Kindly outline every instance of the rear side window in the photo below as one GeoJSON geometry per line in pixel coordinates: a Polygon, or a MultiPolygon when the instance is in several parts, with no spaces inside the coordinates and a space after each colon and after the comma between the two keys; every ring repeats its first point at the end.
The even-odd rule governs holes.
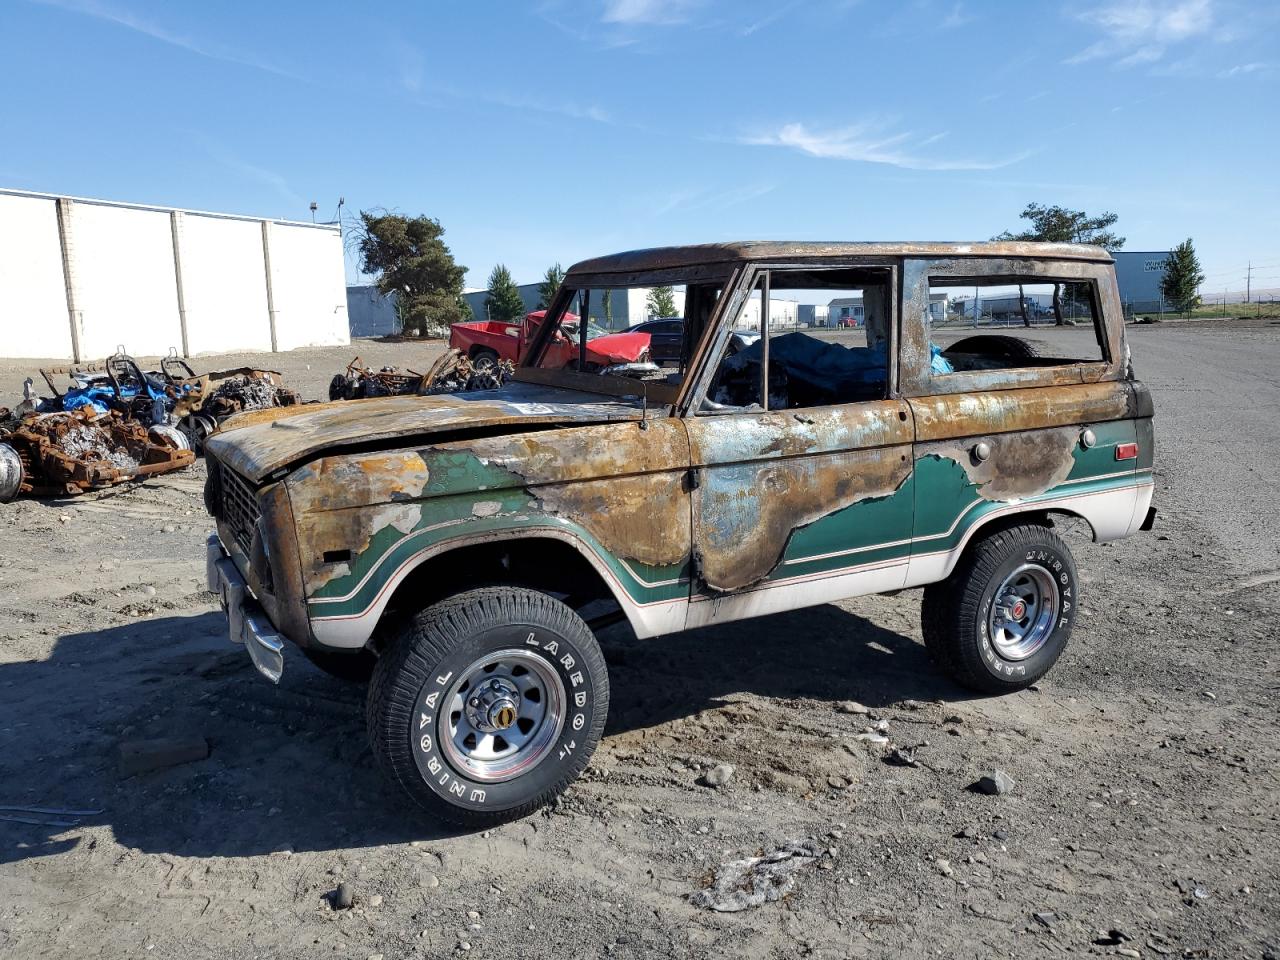
{"type": "Polygon", "coordinates": [[[1036,278],[933,279],[930,284],[928,318],[931,338],[955,372],[1056,366],[1107,361],[1094,283],[1088,281],[1036,278]]]}

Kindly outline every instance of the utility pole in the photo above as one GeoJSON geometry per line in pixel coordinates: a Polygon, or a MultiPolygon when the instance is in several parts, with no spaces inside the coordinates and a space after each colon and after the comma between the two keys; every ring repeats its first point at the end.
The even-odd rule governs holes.
{"type": "Polygon", "coordinates": [[[1251,282],[1252,266],[1250,261],[1247,268],[1246,285],[1246,303],[1251,302],[1251,282]]]}

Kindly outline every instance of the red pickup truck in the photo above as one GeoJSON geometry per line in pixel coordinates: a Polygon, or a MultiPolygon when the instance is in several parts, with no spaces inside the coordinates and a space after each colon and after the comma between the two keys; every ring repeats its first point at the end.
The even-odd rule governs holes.
{"type": "MultiPolygon", "coordinates": [[[[545,310],[527,313],[521,324],[492,321],[457,323],[451,327],[450,346],[459,350],[481,368],[501,360],[519,363],[538,326],[545,317],[545,310]]],[[[588,369],[604,369],[626,364],[646,364],[650,362],[650,334],[629,332],[611,333],[589,322],[587,334],[586,359],[588,369]]],[[[564,314],[562,325],[548,349],[541,366],[549,368],[575,365],[578,358],[578,341],[575,333],[579,319],[575,314],[564,314]],[[566,335],[566,326],[573,335],[566,335]]]]}

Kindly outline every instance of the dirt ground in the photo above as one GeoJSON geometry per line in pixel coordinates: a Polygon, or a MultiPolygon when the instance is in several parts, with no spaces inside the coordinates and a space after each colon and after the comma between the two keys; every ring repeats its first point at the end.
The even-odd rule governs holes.
{"type": "MultiPolygon", "coordinates": [[[[1070,533],[1083,577],[1083,613],[1066,656],[1036,690],[1002,698],[975,697],[939,677],[919,639],[919,592],[863,599],[645,642],[617,627],[604,637],[613,691],[607,734],[587,774],[554,809],[485,833],[459,833],[422,818],[378,775],[364,741],[361,691],[325,676],[292,652],[279,688],[257,677],[203,588],[203,467],[80,499],[0,505],[0,805],[102,811],[35,815],[0,809],[0,957],[640,957],[1011,957],[1092,955],[1263,958],[1280,952],[1280,736],[1277,732],[1280,512],[1275,509],[1280,448],[1280,326],[1263,323],[1171,323],[1129,329],[1136,367],[1156,398],[1156,531],[1104,547],[1070,533]],[[797,871],[794,891],[783,900],[736,914],[711,913],[688,902],[719,864],[815,837],[827,853],[797,871]],[[209,759],[124,779],[116,766],[121,741],[181,734],[208,738],[209,759]],[[882,720],[894,746],[919,746],[917,768],[885,763],[885,748],[855,738],[882,720]],[[1017,780],[1012,793],[988,797],[967,788],[995,767],[1017,780]],[[699,786],[699,775],[718,762],[737,768],[723,788],[699,786]],[[326,897],[343,880],[355,890],[355,908],[335,912],[326,897]]],[[[367,343],[270,358],[292,384],[314,397],[356,352],[375,363],[425,364],[438,346],[367,343]]],[[[31,362],[0,361],[0,403],[16,399],[31,362]]],[[[203,368],[248,358],[200,360],[203,368]]]]}

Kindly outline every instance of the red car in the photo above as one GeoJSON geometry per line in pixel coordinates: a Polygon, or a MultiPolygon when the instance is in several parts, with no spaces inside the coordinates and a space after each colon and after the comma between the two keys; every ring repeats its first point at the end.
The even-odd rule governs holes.
{"type": "MultiPolygon", "coordinates": [[[[492,321],[457,323],[451,327],[450,346],[460,350],[480,368],[503,359],[519,364],[538,326],[545,317],[545,310],[527,313],[521,324],[492,321]]],[[[650,363],[650,334],[631,332],[610,333],[588,321],[586,352],[586,365],[589,370],[603,370],[621,365],[650,363]]],[[[573,366],[577,363],[579,346],[576,333],[579,316],[565,313],[562,323],[541,364],[544,368],[573,366]]]]}

